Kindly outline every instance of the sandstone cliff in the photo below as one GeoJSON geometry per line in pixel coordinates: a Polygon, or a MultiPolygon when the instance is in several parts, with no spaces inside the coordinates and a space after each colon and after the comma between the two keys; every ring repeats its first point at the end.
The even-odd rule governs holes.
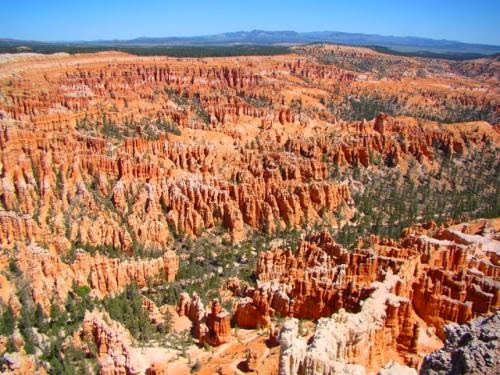
{"type": "Polygon", "coordinates": [[[182,293],[178,302],[177,311],[180,316],[186,316],[191,320],[192,324],[191,332],[194,338],[198,339],[201,344],[206,343],[212,346],[217,346],[230,341],[231,335],[231,315],[226,311],[222,309],[220,302],[216,298],[212,301],[209,311],[206,310],[199,296],[195,292],[190,300],[188,293],[182,293]]]}
{"type": "MultiPolygon", "coordinates": [[[[409,333],[398,329],[406,324],[405,320],[410,318],[407,312],[410,301],[390,292],[396,289],[398,277],[388,272],[383,282],[375,282],[372,286],[374,290],[370,296],[364,301],[360,311],[356,313],[349,313],[342,309],[330,318],[321,318],[318,322],[315,333],[311,341],[307,343],[304,339],[298,336],[297,319],[287,321],[281,334],[280,374],[308,374],[313,368],[317,373],[326,375],[339,373],[360,374],[364,373],[366,368],[377,368],[388,362],[396,348],[397,341],[405,342],[418,340],[418,337],[401,337],[409,333]]],[[[410,336],[416,332],[410,331],[410,336]]]]}
{"type": "MultiPolygon", "coordinates": [[[[298,244],[296,251],[278,248],[260,254],[257,266],[257,288],[247,288],[241,291],[245,296],[236,304],[235,321],[238,326],[252,328],[269,324],[273,316],[278,315],[298,318],[315,319],[332,316],[328,322],[332,322],[321,335],[322,322],[318,326],[317,337],[322,338],[329,332],[340,332],[341,328],[331,324],[343,324],[351,319],[360,323],[351,325],[349,329],[359,329],[374,318],[378,331],[369,329],[367,335],[347,333],[341,337],[357,337],[352,343],[343,343],[333,347],[345,348],[340,355],[336,352],[326,356],[321,348],[316,355],[322,358],[319,368],[334,369],[340,365],[328,362],[340,357],[345,364],[360,364],[367,369],[376,370],[393,358],[417,369],[425,353],[440,341],[433,337],[433,329],[441,339],[446,322],[465,322],[480,314],[490,314],[498,309],[499,286],[496,271],[498,244],[498,219],[477,221],[448,227],[438,227],[434,224],[420,225],[407,229],[399,241],[382,239],[374,236],[361,247],[350,252],[335,243],[326,231],[313,234],[298,244]],[[384,296],[377,309],[368,309],[369,301],[380,294],[384,296]],[[384,294],[379,290],[380,280],[384,280],[384,294]],[[366,351],[371,346],[375,352],[366,351]]],[[[286,345],[282,352],[287,373],[294,374],[309,368],[316,368],[315,359],[302,364],[302,370],[297,359],[289,360],[286,351],[305,353],[306,347],[298,343],[297,347],[286,345]]],[[[294,322],[284,328],[285,343],[295,333],[294,322]]],[[[328,336],[325,343],[341,339],[328,336]]]]}
{"type": "Polygon", "coordinates": [[[59,256],[52,254],[47,250],[35,245],[21,247],[17,256],[17,265],[30,282],[29,286],[34,302],[41,305],[45,312],[49,312],[51,304],[64,304],[73,284],[90,287],[92,296],[102,298],[109,294],[116,294],[122,291],[128,284],[135,283],[140,287],[146,286],[148,281],[156,278],[167,281],[173,281],[179,266],[179,260],[173,251],[167,251],[161,258],[138,260],[124,260],[108,258],[99,254],[93,255],[83,252],[77,252],[75,261],[70,264],[64,263],[59,256]]]}

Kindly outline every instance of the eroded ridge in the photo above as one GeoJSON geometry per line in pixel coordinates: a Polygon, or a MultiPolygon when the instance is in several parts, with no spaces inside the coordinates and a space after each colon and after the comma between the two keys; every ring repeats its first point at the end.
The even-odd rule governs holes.
{"type": "MultiPolygon", "coordinates": [[[[466,76],[455,66],[439,61],[433,63],[458,76],[450,98],[450,78],[435,67],[426,73],[442,86],[432,85],[425,79],[410,75],[400,82],[389,75],[389,81],[371,80],[342,66],[326,64],[310,50],[311,55],[191,60],[137,57],[116,53],[105,53],[83,56],[49,56],[27,59],[8,59],[1,64],[0,87],[1,135],[0,235],[2,247],[13,247],[16,241],[33,241],[65,253],[74,243],[111,248],[131,255],[138,247],[161,248],[172,242],[175,235],[196,236],[223,226],[233,241],[241,241],[255,231],[273,232],[314,222],[336,225],[339,213],[348,218],[353,214],[350,183],[331,178],[333,172],[349,167],[376,168],[383,166],[405,170],[414,159],[428,172],[439,168],[441,152],[458,159],[483,148],[499,145],[499,136],[493,126],[483,121],[446,125],[401,115],[406,111],[394,111],[395,117],[373,114],[364,121],[344,120],[341,114],[332,114],[328,103],[335,103],[339,96],[351,97],[365,86],[376,85],[371,92],[386,98],[396,84],[408,89],[414,86],[421,99],[418,105],[441,110],[450,102],[471,106],[483,103],[495,115],[499,108],[491,96],[498,88],[484,75],[466,76]],[[478,86],[492,88],[485,91],[478,86]]],[[[398,69],[425,66],[425,61],[402,58],[398,69]]],[[[346,49],[338,52],[342,56],[356,56],[356,51],[346,49]]],[[[391,59],[375,53],[375,59],[391,59]]]]}
{"type": "MultiPolygon", "coordinates": [[[[407,229],[399,241],[386,240],[373,236],[351,252],[336,244],[326,231],[316,234],[301,242],[295,251],[275,249],[260,254],[257,269],[257,287],[244,289],[245,297],[236,305],[235,320],[240,327],[253,327],[268,324],[274,315],[311,319],[321,319],[314,337],[326,347],[331,344],[325,336],[342,341],[333,345],[335,352],[328,355],[321,349],[317,352],[327,368],[339,366],[336,362],[347,364],[362,364],[369,369],[379,368],[390,360],[396,358],[413,367],[418,367],[426,350],[432,349],[431,342],[438,343],[437,337],[444,339],[443,327],[450,322],[464,323],[476,316],[491,314],[499,308],[499,302],[498,219],[441,227],[434,224],[420,225],[407,229]],[[371,346],[376,352],[366,351],[371,346]]],[[[281,353],[299,351],[298,357],[292,360],[282,358],[287,373],[301,373],[298,368],[316,368],[311,361],[318,344],[306,345],[304,339],[295,349],[289,342],[281,353]]],[[[297,322],[285,324],[285,337],[296,335],[297,322]]]]}
{"type": "MultiPolygon", "coordinates": [[[[402,373],[415,374],[426,354],[441,347],[448,323],[467,324],[470,320],[490,316],[499,308],[498,219],[470,221],[479,217],[498,217],[499,77],[499,63],[496,57],[465,61],[390,56],[364,48],[324,45],[296,46],[290,55],[191,59],[141,57],[118,53],[36,55],[26,54],[0,56],[0,368],[17,374],[48,371],[64,373],[65,363],[92,373],[99,364],[103,374],[142,373],[152,374],[181,373],[221,374],[264,369],[264,373],[402,373]],[[386,234],[394,239],[378,237],[371,233],[386,234]]],[[[448,368],[448,357],[457,355],[452,339],[438,356],[448,368]]]]}

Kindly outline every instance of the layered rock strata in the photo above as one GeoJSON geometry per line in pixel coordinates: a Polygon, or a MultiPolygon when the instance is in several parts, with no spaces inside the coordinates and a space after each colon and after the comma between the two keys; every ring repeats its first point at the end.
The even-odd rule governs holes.
{"type": "Polygon", "coordinates": [[[51,304],[64,304],[68,294],[74,284],[81,286],[88,286],[91,290],[91,295],[98,298],[119,293],[128,285],[134,283],[141,287],[148,286],[148,282],[157,280],[166,281],[173,281],[179,266],[179,259],[173,251],[166,251],[161,258],[137,260],[133,259],[123,260],[116,258],[111,258],[98,254],[94,255],[81,251],[76,253],[75,261],[69,264],[62,261],[59,256],[52,254],[47,250],[35,245],[30,245],[25,247],[20,247],[17,257],[17,266],[30,281],[29,286],[34,302],[40,305],[45,312],[49,313],[51,304]]]}
{"type": "Polygon", "coordinates": [[[230,341],[231,335],[231,316],[227,311],[223,310],[220,302],[216,299],[213,300],[208,311],[204,306],[200,298],[195,292],[191,299],[187,293],[182,293],[177,306],[177,311],[180,316],[186,316],[191,320],[192,324],[191,332],[194,338],[198,339],[200,343],[206,343],[212,346],[217,346],[230,341]]]}
{"type": "MultiPolygon", "coordinates": [[[[346,364],[360,364],[374,372],[393,358],[417,369],[425,351],[430,349],[426,342],[437,342],[437,339],[419,339],[419,335],[432,335],[433,330],[443,339],[443,326],[448,322],[465,322],[478,315],[490,314],[499,308],[498,252],[500,248],[498,240],[499,221],[495,219],[437,228],[436,224],[417,225],[406,230],[399,241],[382,239],[374,236],[352,251],[348,251],[334,242],[328,232],[315,233],[299,243],[296,250],[278,248],[260,254],[257,266],[257,287],[241,290],[245,296],[236,304],[235,323],[239,326],[252,328],[269,323],[273,315],[312,319],[332,316],[331,323],[324,332],[338,332],[340,327],[329,327],[351,318],[362,324],[375,319],[378,331],[374,329],[362,341],[342,342],[343,351],[327,357],[323,352],[323,363],[337,359],[346,364]],[[391,288],[387,289],[380,310],[365,310],[369,300],[381,293],[376,291],[381,281],[388,282],[391,280],[391,288]],[[363,350],[370,346],[381,349],[380,354],[363,350]],[[363,316],[372,312],[374,316],[370,318],[363,316]]],[[[293,374],[299,372],[298,361],[293,359],[294,367],[285,370],[293,374]]],[[[313,362],[301,366],[305,369],[316,366],[313,362]]],[[[346,337],[362,337],[357,334],[346,333],[346,337]]],[[[291,351],[306,350],[299,345],[291,351]]]]}
{"type": "MultiPolygon", "coordinates": [[[[30,65],[19,57],[2,61],[0,68],[0,203],[0,246],[14,248],[17,242],[32,241],[64,253],[75,244],[111,248],[131,254],[139,245],[146,249],[164,248],[172,239],[172,235],[199,236],[203,231],[224,227],[233,241],[240,241],[256,229],[270,232],[320,221],[337,225],[333,212],[341,210],[345,217],[352,214],[350,185],[330,180],[332,166],[374,168],[383,165],[405,169],[409,162],[417,161],[426,171],[438,168],[438,154],[445,153],[450,157],[461,157],[475,150],[500,144],[498,132],[487,122],[444,125],[407,117],[389,117],[382,114],[370,121],[342,121],[330,112],[329,105],[345,97],[355,98],[380,92],[392,101],[393,84],[405,90],[415,88],[409,97],[416,97],[411,105],[439,111],[453,103],[484,108],[493,113],[500,111],[495,103],[497,88],[486,75],[465,76],[462,69],[440,60],[432,63],[443,67],[431,70],[434,80],[443,84],[430,85],[416,76],[406,77],[404,84],[391,76],[390,83],[375,80],[376,90],[356,73],[335,65],[318,63],[316,49],[310,47],[305,54],[270,58],[256,57],[198,60],[136,57],[117,53],[108,53],[83,56],[37,56],[30,65]],[[449,87],[449,73],[458,76],[451,95],[449,87]],[[470,90],[476,84],[490,89],[470,90]],[[338,95],[329,95],[335,86],[338,95]]],[[[392,59],[387,56],[349,50],[334,51],[343,58],[392,59]]],[[[394,68],[425,69],[422,61],[402,58],[394,68]]],[[[483,73],[495,65],[477,61],[473,68],[484,65],[483,73]]]]}
{"type": "Polygon", "coordinates": [[[321,318],[318,322],[314,336],[309,342],[298,335],[298,322],[295,318],[286,322],[280,337],[281,352],[280,361],[280,374],[309,374],[313,371],[320,374],[335,374],[339,373],[360,374],[365,373],[365,368],[375,368],[380,367],[391,359],[398,343],[410,343],[418,340],[418,330],[399,330],[399,327],[412,326],[411,318],[409,313],[410,301],[393,293],[396,289],[399,278],[389,271],[383,282],[375,282],[371,285],[374,290],[370,296],[364,300],[360,311],[356,313],[350,313],[342,309],[328,318],[321,318]]]}

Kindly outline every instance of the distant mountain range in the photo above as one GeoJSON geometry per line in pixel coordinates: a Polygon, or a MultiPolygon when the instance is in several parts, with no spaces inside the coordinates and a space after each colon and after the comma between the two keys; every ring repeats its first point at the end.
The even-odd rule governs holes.
{"type": "Polygon", "coordinates": [[[321,42],[335,43],[353,45],[374,45],[386,47],[403,52],[426,51],[440,53],[446,52],[453,53],[469,53],[492,54],[500,52],[500,46],[465,43],[454,41],[414,37],[407,37],[385,36],[370,34],[350,33],[331,31],[308,32],[252,30],[254,31],[245,31],[231,32],[212,35],[187,37],[162,37],[158,38],[144,37],[128,40],[121,40],[95,41],[89,43],[96,44],[160,45],[220,45],[243,44],[273,45],[278,44],[299,44],[321,42]]]}
{"type": "Polygon", "coordinates": [[[202,36],[182,37],[142,37],[126,40],[106,40],[59,42],[48,42],[26,41],[7,39],[0,39],[0,45],[20,46],[24,44],[30,45],[43,44],[97,46],[101,47],[106,46],[114,47],[125,46],[151,47],[156,46],[220,46],[243,45],[263,45],[267,46],[318,43],[324,42],[351,45],[376,46],[386,47],[399,52],[421,52],[425,51],[433,53],[474,54],[488,55],[500,53],[500,46],[492,45],[466,43],[454,41],[414,37],[382,36],[381,35],[327,31],[307,32],[254,30],[252,31],[241,31],[202,36]]]}

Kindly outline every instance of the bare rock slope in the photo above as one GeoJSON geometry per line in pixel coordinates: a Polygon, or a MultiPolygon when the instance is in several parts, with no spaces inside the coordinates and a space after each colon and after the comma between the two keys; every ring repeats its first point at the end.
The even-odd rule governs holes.
{"type": "Polygon", "coordinates": [[[488,317],[483,317],[473,320],[468,323],[463,325],[451,324],[445,327],[446,341],[443,349],[434,352],[425,357],[420,374],[439,375],[466,374],[480,374],[491,375],[498,374],[500,370],[500,343],[499,339],[500,333],[500,312],[499,311],[488,317]]]}

